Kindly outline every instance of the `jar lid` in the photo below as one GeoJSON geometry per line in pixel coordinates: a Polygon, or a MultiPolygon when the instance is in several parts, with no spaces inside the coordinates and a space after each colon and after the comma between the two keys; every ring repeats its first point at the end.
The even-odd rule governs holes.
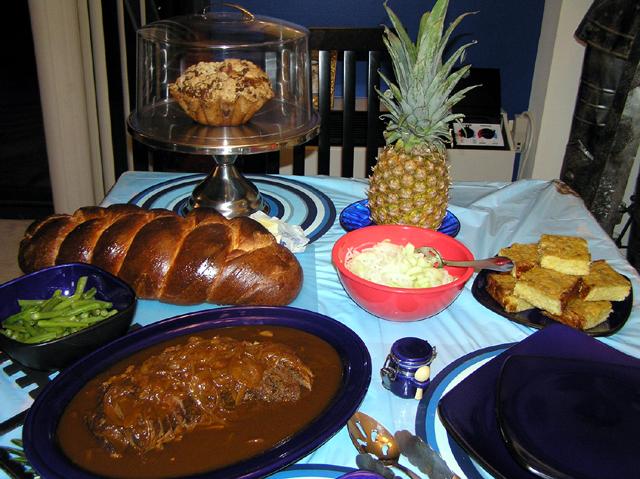
{"type": "Polygon", "coordinates": [[[434,349],[429,342],[420,338],[412,337],[405,337],[394,342],[391,348],[391,354],[396,357],[399,362],[418,365],[427,364],[433,359],[434,349]]]}

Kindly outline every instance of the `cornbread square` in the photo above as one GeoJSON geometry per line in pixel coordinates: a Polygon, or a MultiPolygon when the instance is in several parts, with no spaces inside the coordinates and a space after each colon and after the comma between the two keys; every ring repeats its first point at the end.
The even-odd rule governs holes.
{"type": "Polygon", "coordinates": [[[566,274],[536,266],[530,270],[523,273],[516,283],[513,292],[514,295],[530,303],[537,308],[545,310],[553,314],[561,315],[569,299],[576,296],[578,291],[580,281],[580,277],[566,274]]]}
{"type": "Polygon", "coordinates": [[[538,265],[538,245],[535,243],[527,244],[519,243],[515,243],[510,246],[500,249],[499,254],[500,256],[504,256],[512,260],[514,266],[510,273],[517,278],[523,273],[538,265]]]}
{"type": "Polygon", "coordinates": [[[592,328],[607,320],[612,311],[612,304],[608,301],[584,301],[578,298],[573,298],[568,303],[564,312],[560,315],[554,315],[543,310],[543,314],[553,319],[562,323],[578,329],[584,330],[592,328]]]}
{"type": "Polygon", "coordinates": [[[587,275],[589,271],[591,259],[587,241],[580,237],[542,234],[538,243],[538,252],[540,260],[540,266],[570,275],[587,275]]]}
{"type": "Polygon", "coordinates": [[[589,274],[582,277],[582,284],[578,295],[585,301],[622,301],[629,295],[631,286],[630,281],[616,271],[604,260],[598,260],[591,263],[589,274]]]}
{"type": "Polygon", "coordinates": [[[512,294],[517,280],[509,273],[489,273],[487,276],[486,290],[502,307],[506,312],[513,313],[532,309],[533,305],[523,299],[512,294]]]}

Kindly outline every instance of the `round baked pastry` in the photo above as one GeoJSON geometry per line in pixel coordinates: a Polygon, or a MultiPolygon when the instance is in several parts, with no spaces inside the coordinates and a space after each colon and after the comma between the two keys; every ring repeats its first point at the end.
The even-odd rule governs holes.
{"type": "Polygon", "coordinates": [[[175,98],[186,113],[195,121],[202,124],[216,126],[231,126],[240,125],[248,122],[263,105],[274,96],[272,88],[266,73],[251,61],[236,59],[227,59],[220,62],[200,62],[187,68],[175,82],[169,85],[170,94],[175,98]]]}

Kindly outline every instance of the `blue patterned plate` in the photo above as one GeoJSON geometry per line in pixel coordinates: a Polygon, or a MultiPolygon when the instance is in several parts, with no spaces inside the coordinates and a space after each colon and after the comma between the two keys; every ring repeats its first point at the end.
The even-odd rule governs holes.
{"type": "MultiPolygon", "coordinates": [[[[353,203],[344,208],[340,214],[339,220],[341,225],[346,231],[350,231],[375,224],[370,217],[370,211],[368,205],[368,199],[364,199],[353,203]]],[[[454,214],[447,210],[441,225],[437,231],[448,235],[452,237],[456,237],[460,230],[460,222],[454,214]]]]}
{"type": "MultiPolygon", "coordinates": [[[[335,206],[329,197],[315,187],[289,177],[273,175],[247,175],[247,179],[251,180],[260,191],[270,216],[274,216],[290,224],[300,226],[311,243],[323,236],[332,226],[337,216],[335,206]]],[[[154,184],[132,196],[127,202],[146,208],[167,208],[181,215],[194,188],[204,179],[205,175],[201,174],[188,174],[182,176],[172,177],[154,184]]]]}

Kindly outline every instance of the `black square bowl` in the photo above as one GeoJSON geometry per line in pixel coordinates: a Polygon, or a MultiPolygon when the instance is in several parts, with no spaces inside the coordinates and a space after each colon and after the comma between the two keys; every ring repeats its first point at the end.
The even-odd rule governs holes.
{"type": "Polygon", "coordinates": [[[136,306],[136,295],[132,288],[125,282],[100,268],[85,263],[71,263],[46,268],[23,276],[0,285],[0,321],[20,311],[17,299],[48,299],[57,289],[61,289],[64,295],[73,295],[78,279],[83,276],[87,276],[86,290],[95,286],[97,299],[111,302],[118,313],[108,318],[75,333],[42,343],[28,344],[17,341],[0,334],[0,349],[6,353],[14,360],[27,367],[42,370],[55,370],[64,368],[86,354],[111,341],[125,334],[131,325],[136,306]]]}

